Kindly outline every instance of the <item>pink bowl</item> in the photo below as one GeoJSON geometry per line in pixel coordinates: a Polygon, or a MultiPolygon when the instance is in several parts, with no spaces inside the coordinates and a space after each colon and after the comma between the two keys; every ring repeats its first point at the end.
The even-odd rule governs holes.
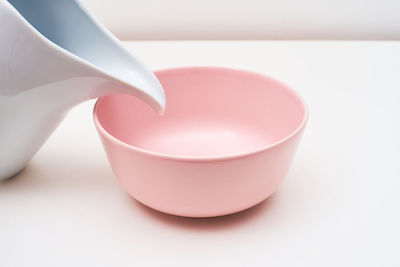
{"type": "Polygon", "coordinates": [[[307,109],[299,95],[283,84],[273,79],[259,74],[232,69],[212,67],[188,67],[157,71],[156,74],[164,87],[167,98],[167,108],[164,115],[160,116],[140,100],[129,96],[115,95],[104,97],[98,100],[94,109],[94,120],[112,167],[119,181],[130,195],[140,202],[157,210],[176,215],[192,217],[206,217],[224,215],[244,210],[264,200],[275,191],[286,175],[298,144],[307,119],[307,109]]]}

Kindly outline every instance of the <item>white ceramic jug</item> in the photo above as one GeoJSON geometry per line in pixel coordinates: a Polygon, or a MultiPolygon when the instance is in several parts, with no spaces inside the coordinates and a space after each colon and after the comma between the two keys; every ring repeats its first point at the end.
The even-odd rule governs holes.
{"type": "Polygon", "coordinates": [[[63,118],[71,107],[83,101],[114,93],[129,94],[141,98],[159,112],[163,111],[165,104],[165,94],[155,75],[129,54],[108,31],[85,10],[80,3],[74,0],[0,0],[0,179],[11,177],[23,169],[63,118]]]}

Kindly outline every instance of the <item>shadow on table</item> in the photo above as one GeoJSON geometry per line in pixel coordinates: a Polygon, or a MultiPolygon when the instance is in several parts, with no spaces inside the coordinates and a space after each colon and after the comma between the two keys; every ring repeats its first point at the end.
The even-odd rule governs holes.
{"type": "Polygon", "coordinates": [[[239,227],[248,223],[257,217],[266,215],[274,205],[278,193],[276,193],[271,196],[257,205],[243,211],[229,215],[206,218],[198,218],[182,217],[163,213],[146,206],[132,198],[133,205],[151,220],[155,220],[166,225],[183,229],[201,231],[216,231],[225,230],[236,227],[239,227]]]}

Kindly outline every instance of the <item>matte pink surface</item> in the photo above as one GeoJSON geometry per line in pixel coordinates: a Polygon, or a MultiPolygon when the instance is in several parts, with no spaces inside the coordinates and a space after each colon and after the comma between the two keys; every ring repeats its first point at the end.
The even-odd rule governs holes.
{"type": "Polygon", "coordinates": [[[296,93],[283,84],[265,76],[253,73],[231,69],[211,67],[190,67],[158,71],[156,74],[165,89],[167,100],[167,107],[164,115],[160,116],[138,98],[122,95],[105,96],[98,100],[94,112],[94,119],[112,167],[117,177],[130,195],[139,201],[155,209],[172,214],[193,217],[203,217],[223,215],[249,208],[265,199],[275,191],[286,175],[307,119],[307,111],[304,103],[296,93]]]}

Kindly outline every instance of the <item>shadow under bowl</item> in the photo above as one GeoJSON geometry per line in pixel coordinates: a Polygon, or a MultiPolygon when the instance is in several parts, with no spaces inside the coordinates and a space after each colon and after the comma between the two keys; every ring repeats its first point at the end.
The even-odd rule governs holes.
{"type": "Polygon", "coordinates": [[[208,217],[224,215],[244,210],[264,200],[275,191],[286,175],[300,139],[307,120],[307,108],[300,96],[287,86],[269,77],[251,72],[219,67],[184,67],[164,70],[155,72],[166,93],[167,105],[165,114],[160,116],[139,99],[124,95],[114,95],[103,97],[98,100],[94,109],[94,120],[114,172],[125,190],[138,201],[157,210],[176,215],[192,217],[208,217]]]}

